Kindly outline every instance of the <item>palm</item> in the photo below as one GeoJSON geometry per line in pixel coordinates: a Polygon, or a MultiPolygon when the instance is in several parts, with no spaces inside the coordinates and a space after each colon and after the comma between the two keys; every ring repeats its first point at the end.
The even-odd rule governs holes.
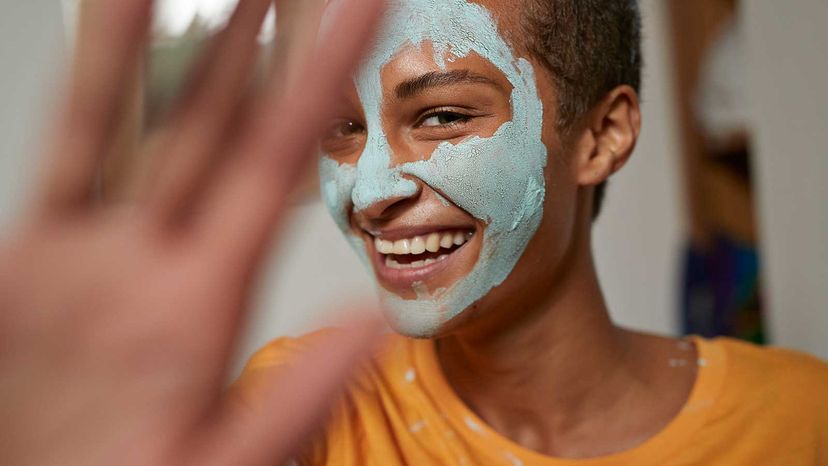
{"type": "Polygon", "coordinates": [[[340,15],[320,53],[327,59],[304,61],[302,87],[262,89],[258,107],[247,108],[242,129],[235,124],[255,50],[255,36],[270,0],[242,0],[231,22],[206,59],[200,76],[152,154],[162,176],[145,185],[136,204],[103,207],[92,196],[99,156],[105,149],[127,71],[141,54],[150,4],[148,0],[125,0],[99,3],[98,22],[79,47],[78,66],[50,149],[46,178],[29,217],[0,246],[0,409],[6,427],[0,428],[0,464],[245,464],[282,459],[323,410],[319,406],[343,376],[361,347],[357,333],[326,344],[338,350],[333,356],[320,347],[307,367],[323,363],[321,374],[295,368],[297,380],[272,384],[271,411],[292,403],[294,417],[254,416],[221,397],[227,366],[245,309],[250,287],[273,232],[282,217],[292,180],[304,164],[324,115],[322,111],[352,67],[377,15],[378,1],[362,1],[363,12],[340,15]],[[315,388],[299,387],[308,377],[316,378],[315,388]],[[216,163],[214,147],[227,148],[216,163]]]}
{"type": "MultiPolygon", "coordinates": [[[[109,444],[101,435],[113,435],[111,444],[117,444],[123,419],[130,419],[132,441],[138,436],[150,442],[159,435],[159,427],[194,425],[221,390],[231,317],[239,314],[243,284],[239,273],[217,268],[206,254],[189,244],[170,244],[127,222],[88,219],[29,234],[22,243],[16,243],[2,263],[12,269],[3,278],[11,294],[3,293],[3,309],[35,311],[35,315],[11,315],[17,321],[3,327],[31,329],[26,340],[7,339],[6,353],[25,360],[31,377],[4,385],[3,400],[30,400],[32,405],[18,405],[13,408],[34,424],[35,431],[52,434],[42,439],[55,454],[62,438],[72,438],[73,443],[62,448],[78,447],[78,431],[88,427],[91,441],[109,444]],[[46,343],[47,347],[27,347],[30,337],[46,343]],[[70,393],[71,405],[61,406],[58,400],[70,393]],[[70,418],[72,424],[56,425],[53,419],[70,418]],[[73,414],[77,409],[85,414],[80,419],[73,414]],[[66,331],[76,327],[82,334],[66,331]],[[31,390],[41,392],[33,398],[31,390]],[[43,407],[43,400],[53,400],[43,407]]],[[[96,454],[113,455],[100,464],[115,464],[124,460],[121,449],[96,454]]],[[[153,464],[148,458],[132,457],[130,464],[153,464]]],[[[163,437],[178,438],[182,432],[164,432],[163,437]]]]}

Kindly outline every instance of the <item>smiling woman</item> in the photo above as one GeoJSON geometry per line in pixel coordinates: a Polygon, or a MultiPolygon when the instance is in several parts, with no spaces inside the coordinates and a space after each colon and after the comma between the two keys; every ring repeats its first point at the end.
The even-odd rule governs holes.
{"type": "MultiPolygon", "coordinates": [[[[100,158],[135,144],[111,133],[126,108],[132,135],[142,130],[140,89],[151,0],[95,0],[93,22],[82,24],[74,67],[52,131],[43,135],[47,165],[26,213],[0,243],[0,408],[0,464],[274,464],[281,464],[296,445],[309,446],[299,459],[313,465],[407,465],[553,466],[823,464],[828,446],[828,365],[805,354],[721,338],[670,338],[622,328],[612,321],[592,257],[592,229],[598,188],[626,164],[639,137],[639,12],[635,0],[392,0],[378,42],[369,39],[380,14],[380,0],[331,0],[324,34],[299,22],[305,46],[279,55],[287,61],[301,57],[299,73],[282,70],[262,88],[252,79],[259,52],[257,34],[272,0],[242,0],[226,28],[211,41],[201,69],[159,134],[140,145],[157,170],[129,205],[99,203],[100,158]],[[391,335],[339,398],[334,389],[377,332],[370,321],[349,330],[274,341],[259,352],[228,397],[219,397],[264,256],[283,221],[291,188],[327,126],[321,170],[328,207],[375,277],[392,323],[403,335],[391,335]],[[328,425],[314,442],[299,441],[323,415],[322,401],[334,402],[328,425]],[[367,57],[359,55],[363,44],[374,44],[367,57]]],[[[314,274],[301,292],[306,302],[356,273],[349,269],[328,281],[322,273],[338,261],[324,253],[299,258],[314,274]]],[[[638,292],[648,296],[656,286],[647,282],[638,292]]],[[[318,252],[325,241],[311,241],[318,252]]]]}
{"type": "Polygon", "coordinates": [[[389,23],[356,81],[358,99],[353,114],[365,114],[363,142],[353,147],[363,148],[361,154],[333,152],[321,161],[325,201],[361,255],[373,264],[393,324],[400,333],[421,337],[432,336],[508,277],[540,224],[545,191],[546,146],[542,142],[543,105],[539,98],[533,67],[524,58],[516,58],[499,33],[491,14],[482,6],[462,0],[441,1],[411,1],[391,6],[389,23]],[[410,261],[375,250],[376,241],[396,241],[395,249],[405,249],[406,242],[425,244],[429,237],[448,233],[457,234],[462,247],[427,265],[425,256],[410,261]],[[397,213],[392,220],[386,211],[395,206],[397,213]],[[438,199],[438,195],[452,204],[445,207],[438,199]],[[359,154],[357,165],[346,162],[359,154]],[[415,198],[435,200],[417,203],[415,198]],[[342,217],[353,210],[351,219],[342,217]]]}

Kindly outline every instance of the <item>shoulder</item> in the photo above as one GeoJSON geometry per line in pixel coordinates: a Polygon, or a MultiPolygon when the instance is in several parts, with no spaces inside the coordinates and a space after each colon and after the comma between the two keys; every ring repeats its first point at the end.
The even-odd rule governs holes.
{"type": "MultiPolygon", "coordinates": [[[[303,352],[307,351],[317,341],[340,330],[330,328],[324,329],[298,337],[282,337],[272,340],[257,351],[251,356],[232,388],[241,393],[254,393],[264,379],[278,373],[280,369],[284,368],[298,361],[303,352]]],[[[381,379],[384,373],[395,370],[403,356],[408,354],[411,345],[408,339],[395,334],[388,336],[386,341],[372,358],[358,368],[356,376],[351,385],[349,391],[353,391],[375,383],[378,375],[381,379]]]]}
{"type": "Polygon", "coordinates": [[[329,330],[324,330],[297,338],[291,337],[283,337],[272,340],[254,353],[248,360],[238,378],[228,387],[227,394],[231,399],[241,403],[252,409],[257,409],[263,402],[264,392],[274,374],[278,374],[279,370],[289,366],[295,362],[303,352],[311,346],[313,341],[325,335],[329,330]]]}
{"type": "MultiPolygon", "coordinates": [[[[406,380],[405,370],[410,362],[414,343],[409,339],[392,333],[370,359],[357,368],[352,379],[340,397],[331,401],[329,417],[324,428],[298,459],[299,464],[340,464],[339,459],[359,456],[358,450],[369,432],[377,433],[385,425],[387,405],[398,401],[394,381],[406,380]]],[[[314,344],[315,340],[337,330],[327,329],[297,338],[278,338],[265,345],[250,358],[241,376],[233,386],[232,394],[238,396],[240,401],[251,408],[256,410],[262,395],[262,386],[271,376],[279,374],[279,370],[301,359],[302,353],[314,344]]],[[[384,447],[373,445],[374,449],[384,447]]]]}
{"type": "MultiPolygon", "coordinates": [[[[269,371],[291,363],[317,341],[340,330],[332,328],[326,328],[298,337],[282,337],[272,340],[254,353],[244,366],[243,374],[260,371],[269,371]]],[[[394,356],[407,352],[412,345],[411,340],[396,334],[388,335],[385,342],[370,361],[372,365],[386,366],[395,361],[394,356]]]]}
{"type": "Polygon", "coordinates": [[[749,343],[727,338],[711,339],[707,344],[718,348],[724,356],[726,367],[726,373],[722,388],[725,397],[730,397],[734,403],[753,403],[766,409],[774,407],[786,410],[793,416],[821,417],[822,422],[828,423],[828,363],[808,354],[788,349],[773,347],[763,347],[749,343]]]}
{"type": "Polygon", "coordinates": [[[769,381],[773,384],[795,385],[810,388],[817,386],[823,388],[828,388],[828,363],[809,354],[789,349],[777,347],[764,347],[749,343],[727,338],[720,338],[711,341],[715,345],[720,345],[726,354],[730,370],[749,378],[760,378],[769,381]]]}
{"type": "Polygon", "coordinates": [[[313,343],[328,334],[336,330],[331,329],[324,329],[298,337],[280,337],[269,342],[254,353],[245,365],[243,375],[247,373],[263,370],[271,370],[290,363],[304,351],[308,349],[313,343]]]}

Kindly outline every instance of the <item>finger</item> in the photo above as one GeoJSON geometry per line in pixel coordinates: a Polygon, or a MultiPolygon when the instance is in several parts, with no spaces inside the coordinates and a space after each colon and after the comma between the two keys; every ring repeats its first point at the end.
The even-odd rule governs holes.
{"type": "Polygon", "coordinates": [[[351,321],[346,327],[323,336],[287,366],[278,368],[278,375],[267,380],[260,392],[256,394],[257,406],[253,407],[241,403],[230,397],[213,424],[209,424],[195,445],[199,453],[191,464],[223,465],[228,464],[279,464],[303,446],[307,439],[325,418],[331,405],[337,400],[357,365],[374,351],[380,339],[384,325],[375,313],[351,321]]]}
{"type": "Polygon", "coordinates": [[[186,94],[172,119],[172,123],[162,141],[150,156],[155,164],[144,191],[150,200],[150,208],[163,222],[178,217],[210,173],[218,153],[223,149],[228,126],[231,122],[250,82],[251,72],[257,60],[258,54],[257,38],[264,18],[272,0],[241,0],[225,29],[219,34],[195,70],[189,86],[192,90],[186,94]]]}
{"type": "Polygon", "coordinates": [[[97,0],[88,2],[77,41],[75,58],[63,106],[57,120],[54,135],[49,143],[44,185],[41,189],[39,204],[45,210],[73,209],[82,206],[93,198],[95,183],[99,168],[118,123],[118,115],[136,75],[146,40],[153,0],[97,0]]]}
{"type": "Polygon", "coordinates": [[[277,18],[277,35],[273,57],[273,78],[276,82],[280,82],[284,88],[294,88],[301,70],[300,66],[305,60],[307,51],[310,50],[316,38],[325,4],[325,0],[306,0],[294,1],[280,0],[277,18]]]}
{"type": "Polygon", "coordinates": [[[365,47],[371,40],[374,30],[382,11],[383,0],[339,0],[332,5],[337,5],[336,12],[326,11],[334,18],[317,51],[305,64],[297,87],[280,99],[277,91],[273,92],[255,116],[238,150],[240,155],[217,186],[206,212],[203,228],[206,249],[224,255],[228,263],[248,268],[257,265],[282,214],[291,190],[301,179],[301,172],[314,158],[311,154],[324,123],[329,118],[330,104],[344,87],[365,47]]]}

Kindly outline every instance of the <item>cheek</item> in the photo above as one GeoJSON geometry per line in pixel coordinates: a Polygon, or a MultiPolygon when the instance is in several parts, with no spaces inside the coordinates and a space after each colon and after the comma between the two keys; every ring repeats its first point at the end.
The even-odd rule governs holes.
{"type": "Polygon", "coordinates": [[[371,269],[371,261],[367,250],[364,241],[352,231],[350,221],[351,200],[357,179],[357,167],[349,164],[341,164],[326,156],[322,156],[319,165],[319,170],[321,193],[325,205],[337,225],[344,234],[365,267],[369,270],[371,269]]]}
{"type": "Polygon", "coordinates": [[[543,208],[544,212],[544,220],[541,227],[545,230],[551,227],[556,230],[562,228],[571,223],[571,218],[574,211],[573,206],[576,195],[576,188],[567,172],[567,168],[562,166],[561,167],[549,166],[546,171],[545,177],[547,181],[548,191],[548,195],[545,200],[543,208]]]}
{"type": "Polygon", "coordinates": [[[342,164],[324,155],[320,158],[319,165],[320,190],[324,204],[338,227],[346,234],[351,234],[350,219],[351,201],[357,178],[357,167],[349,164],[342,164]]]}
{"type": "Polygon", "coordinates": [[[541,223],[535,235],[526,250],[526,259],[520,268],[522,276],[531,281],[533,278],[544,277],[543,281],[549,284],[549,274],[554,273],[572,245],[575,232],[578,190],[565,166],[556,166],[552,161],[553,155],[550,159],[550,165],[546,169],[545,177],[547,181],[547,195],[543,205],[543,214],[541,223]]]}
{"type": "Polygon", "coordinates": [[[566,153],[564,148],[558,146],[550,149],[550,155],[545,174],[548,188],[548,195],[544,207],[545,224],[552,224],[558,229],[571,227],[577,210],[579,191],[579,185],[577,181],[577,170],[570,154],[566,153]]]}
{"type": "Polygon", "coordinates": [[[545,154],[540,154],[527,150],[525,137],[511,121],[502,126],[491,138],[473,138],[457,145],[444,143],[433,153],[429,160],[404,165],[403,172],[420,179],[433,188],[444,193],[455,204],[487,225],[487,229],[500,235],[518,230],[525,221],[533,219],[541,208],[544,196],[543,170],[545,154]]]}

